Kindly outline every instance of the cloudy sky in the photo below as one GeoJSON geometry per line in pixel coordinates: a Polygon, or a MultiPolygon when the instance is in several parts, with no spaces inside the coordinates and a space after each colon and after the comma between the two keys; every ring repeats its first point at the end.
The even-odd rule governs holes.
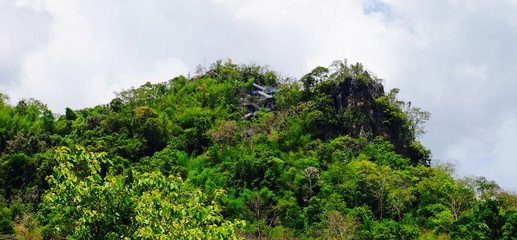
{"type": "Polygon", "coordinates": [[[298,78],[317,66],[328,66],[333,60],[346,59],[351,63],[360,62],[379,77],[385,79],[387,88],[401,88],[400,98],[431,112],[432,117],[426,126],[428,133],[420,140],[433,151],[433,157],[438,160],[458,162],[459,174],[485,176],[511,191],[517,188],[517,104],[514,100],[517,84],[517,1],[511,0],[286,0],[149,0],[145,1],[129,0],[2,0],[0,4],[0,91],[9,94],[13,105],[21,98],[35,98],[44,102],[55,112],[63,113],[66,106],[77,109],[106,103],[115,96],[112,92],[149,82],[162,82],[181,74],[193,73],[199,64],[208,66],[216,60],[231,57],[235,63],[254,63],[269,66],[283,75],[298,78]]]}

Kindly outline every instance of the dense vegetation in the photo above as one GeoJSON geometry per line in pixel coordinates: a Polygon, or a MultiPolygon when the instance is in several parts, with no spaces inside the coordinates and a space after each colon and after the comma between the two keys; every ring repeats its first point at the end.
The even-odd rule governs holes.
{"type": "Polygon", "coordinates": [[[165,83],[144,85],[119,92],[109,104],[78,110],[67,108],[64,115],[53,114],[45,104],[33,99],[21,100],[15,105],[9,105],[7,95],[0,95],[0,232],[6,237],[17,235],[21,238],[72,239],[297,239],[517,239],[517,197],[500,189],[497,184],[482,177],[453,178],[453,169],[446,164],[430,167],[430,152],[418,142],[417,137],[424,132],[422,126],[430,114],[396,98],[397,88],[385,94],[381,81],[366,71],[361,64],[349,65],[341,60],[328,67],[318,67],[297,81],[281,77],[264,67],[216,62],[207,70],[200,68],[199,75],[192,77],[179,76],[165,83]],[[261,105],[261,96],[254,94],[254,83],[275,89],[275,103],[267,108],[261,105]],[[259,106],[258,111],[250,110],[250,106],[259,106]]]}

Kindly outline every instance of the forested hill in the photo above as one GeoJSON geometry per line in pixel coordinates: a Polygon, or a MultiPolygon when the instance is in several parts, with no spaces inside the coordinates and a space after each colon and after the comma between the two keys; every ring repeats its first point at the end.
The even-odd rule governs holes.
{"type": "Polygon", "coordinates": [[[67,109],[64,115],[53,114],[44,103],[33,99],[20,100],[16,105],[9,105],[7,93],[0,96],[0,238],[51,239],[398,239],[517,239],[517,195],[501,190],[497,184],[482,177],[453,178],[454,169],[448,165],[430,166],[431,153],[417,140],[430,114],[397,98],[398,88],[385,93],[382,82],[359,63],[351,65],[338,60],[327,67],[318,67],[297,81],[279,76],[265,67],[254,65],[236,65],[219,61],[207,69],[201,68],[195,77],[179,76],[164,83],[144,85],[119,92],[110,103],[85,109],[67,109]]]}

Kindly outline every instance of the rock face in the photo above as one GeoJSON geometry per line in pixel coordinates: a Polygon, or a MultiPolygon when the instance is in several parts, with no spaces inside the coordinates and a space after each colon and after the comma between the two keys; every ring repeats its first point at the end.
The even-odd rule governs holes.
{"type": "Polygon", "coordinates": [[[420,161],[410,156],[408,147],[415,136],[408,136],[409,133],[403,122],[394,123],[388,120],[393,117],[389,115],[386,106],[378,103],[375,99],[385,96],[384,87],[380,82],[369,80],[348,77],[344,81],[337,83],[331,93],[334,104],[335,110],[338,114],[342,127],[337,134],[342,135],[347,135],[353,137],[365,136],[370,140],[378,136],[380,136],[389,141],[394,145],[396,152],[410,158],[415,162],[420,161]]]}
{"type": "Polygon", "coordinates": [[[256,115],[254,114],[259,111],[262,106],[265,110],[270,112],[274,110],[275,99],[275,95],[276,89],[272,87],[264,87],[260,85],[254,83],[252,86],[253,88],[248,95],[254,97],[258,101],[252,101],[246,98],[241,98],[240,102],[240,106],[247,108],[249,112],[240,119],[247,119],[256,115]]]}

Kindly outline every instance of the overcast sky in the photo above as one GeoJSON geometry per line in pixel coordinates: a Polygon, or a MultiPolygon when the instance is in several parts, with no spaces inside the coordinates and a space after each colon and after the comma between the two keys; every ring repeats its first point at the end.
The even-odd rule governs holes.
{"type": "Polygon", "coordinates": [[[194,72],[198,64],[209,66],[214,60],[230,58],[236,63],[254,63],[268,66],[283,75],[298,78],[317,66],[329,66],[333,60],[348,59],[349,63],[361,62],[369,70],[386,81],[386,88],[401,88],[400,98],[431,112],[432,117],[426,126],[428,133],[420,140],[433,151],[433,157],[441,161],[458,161],[460,175],[484,176],[511,190],[517,189],[517,104],[514,99],[517,86],[517,0],[312,0],[186,0],[182,1],[152,0],[141,1],[133,0],[1,0],[0,5],[0,90],[10,96],[13,105],[21,98],[35,98],[45,102],[54,112],[63,113],[66,106],[76,109],[108,103],[114,96],[113,92],[150,82],[163,82],[175,76],[194,72]]]}

